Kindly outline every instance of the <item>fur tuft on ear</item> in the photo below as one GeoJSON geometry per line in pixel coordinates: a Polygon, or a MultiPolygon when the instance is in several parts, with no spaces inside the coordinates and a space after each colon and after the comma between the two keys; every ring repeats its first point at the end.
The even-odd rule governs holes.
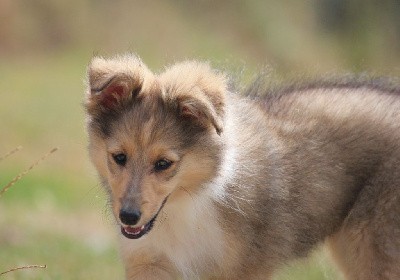
{"type": "Polygon", "coordinates": [[[189,61],[177,64],[169,68],[159,76],[160,81],[165,91],[164,96],[167,100],[176,104],[179,110],[179,115],[183,118],[188,118],[194,121],[195,123],[204,127],[213,126],[219,135],[223,130],[223,125],[225,98],[227,90],[227,77],[223,74],[215,71],[206,63],[202,63],[194,61],[189,61]]]}
{"type": "Polygon", "coordinates": [[[215,110],[213,105],[207,100],[201,100],[201,98],[193,98],[190,96],[183,96],[177,99],[178,103],[179,115],[183,118],[190,119],[198,124],[202,126],[207,126],[209,123],[213,126],[218,134],[222,134],[221,133],[223,129],[222,116],[218,114],[215,110]]]}
{"type": "Polygon", "coordinates": [[[142,62],[139,58],[133,55],[126,55],[113,58],[114,59],[105,59],[101,57],[94,57],[88,67],[87,76],[87,82],[88,86],[86,96],[86,102],[85,104],[89,114],[95,114],[100,111],[102,112],[116,108],[123,103],[139,96],[141,91],[145,85],[147,78],[152,76],[152,74],[142,62]]]}

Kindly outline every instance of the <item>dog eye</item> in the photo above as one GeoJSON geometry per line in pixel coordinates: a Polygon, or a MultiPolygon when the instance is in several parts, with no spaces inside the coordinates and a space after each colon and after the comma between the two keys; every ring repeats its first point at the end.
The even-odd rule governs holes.
{"type": "Polygon", "coordinates": [[[154,170],[158,172],[161,171],[168,169],[172,164],[172,162],[164,159],[157,161],[154,166],[154,170]]]}
{"type": "Polygon", "coordinates": [[[114,160],[118,165],[123,166],[126,164],[127,156],[125,154],[121,153],[119,154],[114,154],[112,155],[114,160]]]}

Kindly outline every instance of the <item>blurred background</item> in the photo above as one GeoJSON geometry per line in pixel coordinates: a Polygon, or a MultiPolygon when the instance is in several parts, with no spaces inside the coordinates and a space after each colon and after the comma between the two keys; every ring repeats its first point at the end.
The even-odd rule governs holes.
{"type": "MultiPolygon", "coordinates": [[[[117,234],[113,229],[113,220],[106,206],[106,200],[87,157],[82,103],[86,65],[94,54],[107,56],[127,52],[135,52],[156,72],[162,71],[163,67],[176,61],[194,58],[209,61],[217,67],[243,73],[243,77],[251,77],[266,66],[283,79],[287,77],[349,72],[367,72],[377,75],[399,76],[400,55],[400,2],[396,0],[327,0],[289,1],[269,0],[204,0],[200,1],[167,0],[163,1],[83,0],[56,1],[44,0],[0,0],[0,157],[18,146],[23,146],[22,150],[0,162],[0,189],[36,160],[56,146],[60,149],[31,171],[0,198],[0,273],[14,267],[32,264],[46,264],[48,269],[32,269],[5,274],[2,279],[123,279],[123,270],[118,258],[116,240],[117,234]]],[[[317,250],[309,261],[300,261],[283,270],[275,279],[340,279],[323,250],[317,250]]]]}

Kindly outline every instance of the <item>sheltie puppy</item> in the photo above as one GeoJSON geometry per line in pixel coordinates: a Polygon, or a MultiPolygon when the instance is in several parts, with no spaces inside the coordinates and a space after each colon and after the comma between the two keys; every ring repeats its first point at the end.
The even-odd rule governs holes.
{"type": "Polygon", "coordinates": [[[269,89],[255,82],[245,93],[231,89],[228,75],[212,69],[207,63],[191,61],[175,64],[160,74],[153,74],[136,55],[126,55],[108,59],[94,57],[88,68],[88,84],[85,103],[90,156],[109,197],[121,234],[121,253],[128,279],[271,279],[275,271],[291,260],[304,257],[319,244],[326,242],[346,279],[374,280],[400,279],[400,87],[386,79],[347,78],[308,83],[304,82],[269,89]]]}

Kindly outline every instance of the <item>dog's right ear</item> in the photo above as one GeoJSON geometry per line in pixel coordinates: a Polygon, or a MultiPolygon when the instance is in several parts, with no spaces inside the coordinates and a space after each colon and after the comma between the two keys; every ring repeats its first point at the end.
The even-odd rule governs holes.
{"type": "Polygon", "coordinates": [[[145,75],[151,74],[147,67],[135,56],[129,55],[128,55],[111,59],[106,59],[99,57],[94,58],[88,66],[87,77],[86,108],[89,114],[94,115],[100,112],[105,112],[115,110],[128,101],[139,96],[144,84],[145,75]]]}

